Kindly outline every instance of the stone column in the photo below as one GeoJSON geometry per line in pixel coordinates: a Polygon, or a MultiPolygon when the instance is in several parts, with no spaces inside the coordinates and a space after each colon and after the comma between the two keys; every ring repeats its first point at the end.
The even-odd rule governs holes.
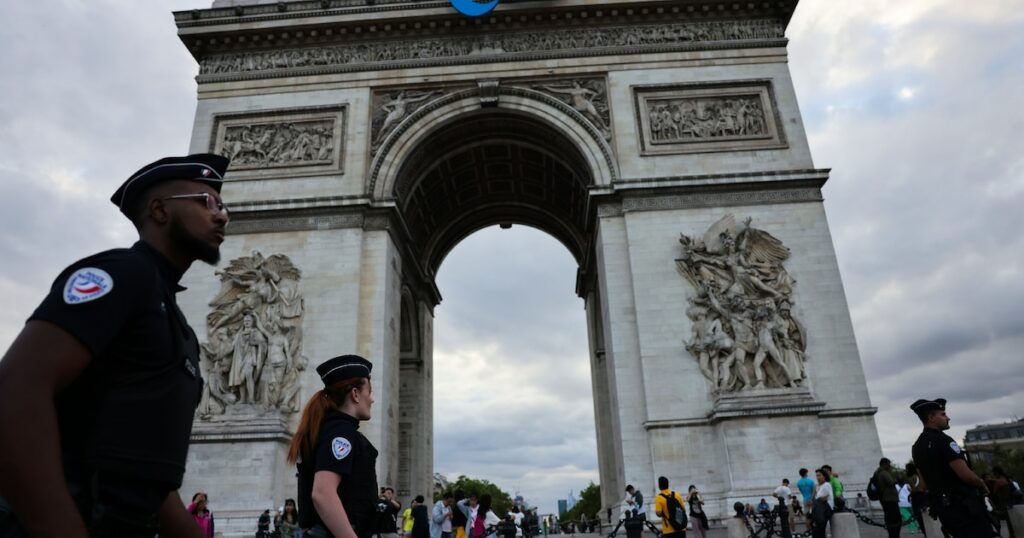
{"type": "MultiPolygon", "coordinates": [[[[631,484],[640,490],[653,507],[654,488],[649,438],[643,424],[648,418],[637,327],[633,280],[625,222],[621,215],[600,218],[596,244],[596,260],[600,295],[604,301],[601,312],[609,377],[615,380],[610,397],[614,411],[613,426],[617,425],[614,459],[621,462],[621,474],[626,484],[631,484]]],[[[624,496],[624,487],[610,493],[620,501],[624,496]]]]}

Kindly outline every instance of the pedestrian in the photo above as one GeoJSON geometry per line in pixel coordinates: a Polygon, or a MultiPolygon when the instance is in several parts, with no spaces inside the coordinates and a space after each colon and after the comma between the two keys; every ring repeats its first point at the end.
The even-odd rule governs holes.
{"type": "Polygon", "coordinates": [[[403,513],[403,534],[404,538],[412,538],[412,534],[414,525],[414,519],[412,514],[413,508],[418,504],[414,498],[410,503],[410,507],[406,508],[403,513]]]}
{"type": "Polygon", "coordinates": [[[193,496],[191,504],[186,509],[192,516],[201,532],[202,538],[213,538],[214,534],[214,518],[212,513],[208,508],[208,497],[206,493],[198,492],[193,496]]]}
{"type": "Polygon", "coordinates": [[[625,502],[633,512],[634,516],[644,521],[646,520],[646,508],[644,504],[644,499],[642,493],[631,485],[627,485],[626,490],[627,497],[625,502]]]}
{"type": "Polygon", "coordinates": [[[470,536],[472,538],[482,538],[486,536],[490,538],[494,538],[496,535],[493,529],[502,521],[491,508],[492,499],[489,494],[484,494],[479,497],[477,510],[472,522],[470,536]]]}
{"type": "Polygon", "coordinates": [[[813,501],[810,516],[812,534],[813,538],[826,538],[826,527],[829,523],[834,510],[834,500],[833,489],[830,481],[830,477],[826,469],[822,468],[816,470],[817,489],[815,493],[815,497],[813,501]]]}
{"type": "Polygon", "coordinates": [[[817,487],[816,481],[808,476],[809,472],[805,467],[798,470],[801,477],[797,482],[796,486],[801,493],[803,504],[804,512],[806,516],[805,521],[805,530],[810,530],[810,519],[811,509],[815,491],[817,487]]]}
{"type": "Polygon", "coordinates": [[[780,486],[773,491],[773,495],[778,501],[778,512],[780,523],[780,534],[782,538],[791,538],[790,520],[788,515],[787,500],[791,494],[790,483],[788,478],[784,478],[780,486]]]}
{"type": "Polygon", "coordinates": [[[416,496],[412,511],[413,524],[412,533],[412,538],[429,538],[430,517],[423,495],[416,496]]]}
{"type": "Polygon", "coordinates": [[[379,538],[398,538],[398,528],[397,517],[401,507],[400,502],[395,498],[393,488],[389,487],[384,487],[377,501],[376,508],[376,533],[379,538]]]}
{"type": "Polygon", "coordinates": [[[280,514],[275,522],[275,525],[279,532],[281,538],[302,538],[302,531],[300,526],[296,503],[294,499],[288,498],[285,501],[280,514]]]}
{"type": "Polygon", "coordinates": [[[834,471],[830,465],[823,465],[822,467],[829,475],[833,493],[833,505],[835,511],[841,511],[845,510],[846,506],[844,495],[844,487],[839,477],[838,473],[834,471]]]}
{"type": "Polygon", "coordinates": [[[913,517],[912,506],[910,500],[910,486],[902,479],[898,477],[896,486],[898,491],[898,505],[901,518],[901,525],[906,524],[909,532],[913,533],[917,533],[919,529],[917,522],[913,517]]]}
{"type": "Polygon", "coordinates": [[[229,216],[219,197],[228,159],[213,154],[163,158],[140,169],[121,185],[110,199],[138,230],[139,240],[130,248],[105,251],[77,261],[61,273],[0,362],[0,432],[0,488],[7,500],[0,500],[0,520],[14,526],[0,531],[43,536],[153,536],[159,530],[167,536],[194,530],[194,522],[177,492],[182,482],[194,413],[201,395],[198,340],[176,304],[179,279],[195,260],[216,264],[229,216]]]}
{"type": "Polygon", "coordinates": [[[453,496],[451,492],[443,494],[442,499],[436,502],[433,507],[429,527],[429,532],[430,538],[451,538],[452,530],[452,510],[453,496]]]}
{"type": "Polygon", "coordinates": [[[925,526],[922,517],[927,504],[927,487],[916,466],[913,462],[909,462],[905,468],[908,483],[910,486],[910,492],[911,512],[921,531],[927,536],[925,526]]]}
{"type": "Polygon", "coordinates": [[[461,490],[455,490],[454,495],[455,505],[453,510],[452,523],[454,538],[466,538],[466,526],[468,522],[468,515],[457,504],[464,499],[465,493],[461,490]]]}
{"type": "Polygon", "coordinates": [[[690,514],[692,519],[692,528],[694,538],[705,538],[706,532],[709,528],[708,519],[703,507],[704,503],[702,496],[695,485],[690,485],[688,489],[687,502],[689,505],[690,514]]]}
{"type": "Polygon", "coordinates": [[[373,522],[378,494],[375,466],[378,451],[358,430],[359,423],[370,419],[374,401],[370,376],[373,365],[365,358],[355,355],[342,355],[323,362],[316,370],[325,386],[310,398],[304,409],[288,452],[288,461],[298,466],[298,507],[301,525],[312,538],[328,536],[368,538],[375,531],[373,522]]]}
{"type": "Polygon", "coordinates": [[[948,429],[950,420],[945,410],[946,400],[940,398],[933,400],[918,399],[910,406],[923,424],[923,430],[912,448],[913,460],[928,487],[930,509],[938,514],[943,530],[953,538],[984,538],[993,536],[993,530],[988,518],[984,497],[988,492],[986,485],[969,467],[965,456],[956,441],[942,432],[948,429]]]}
{"type": "Polygon", "coordinates": [[[892,472],[890,459],[882,457],[879,462],[879,466],[874,473],[873,478],[879,489],[879,501],[882,507],[885,525],[889,538],[899,538],[902,521],[899,506],[899,492],[892,472]]]}
{"type": "Polygon", "coordinates": [[[659,493],[655,498],[655,514],[660,518],[663,538],[686,538],[687,518],[685,512],[685,503],[682,497],[676,492],[669,489],[669,480],[662,475],[658,480],[659,493]]]}
{"type": "Polygon", "coordinates": [[[468,498],[459,500],[456,503],[456,509],[464,515],[466,521],[464,533],[466,537],[471,536],[471,531],[478,509],[478,498],[476,492],[470,492],[468,498]]]}

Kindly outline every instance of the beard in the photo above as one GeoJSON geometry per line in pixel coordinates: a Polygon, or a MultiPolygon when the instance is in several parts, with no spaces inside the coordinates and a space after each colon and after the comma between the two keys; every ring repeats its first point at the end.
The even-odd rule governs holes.
{"type": "Polygon", "coordinates": [[[221,255],[219,250],[219,246],[209,244],[192,235],[186,230],[179,217],[171,216],[169,231],[170,237],[176,246],[191,258],[200,260],[210,265],[215,265],[219,262],[221,255]]]}

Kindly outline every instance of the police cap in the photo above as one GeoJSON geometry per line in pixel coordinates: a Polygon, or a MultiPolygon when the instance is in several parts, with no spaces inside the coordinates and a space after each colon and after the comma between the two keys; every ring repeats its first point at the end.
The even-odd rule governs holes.
{"type": "Polygon", "coordinates": [[[909,406],[919,417],[923,417],[928,413],[935,410],[945,410],[946,400],[941,398],[933,400],[919,399],[909,406]]]}
{"type": "Polygon", "coordinates": [[[170,180],[191,180],[206,183],[219,193],[223,183],[225,173],[230,161],[227,157],[213,154],[195,154],[181,157],[167,157],[146,165],[137,171],[120,186],[111,197],[111,202],[118,206],[121,212],[130,218],[133,217],[129,213],[138,197],[150,187],[159,183],[170,180]]]}
{"type": "Polygon", "coordinates": [[[332,358],[320,364],[316,369],[326,387],[338,382],[353,378],[369,377],[372,369],[372,364],[365,358],[355,355],[344,355],[332,358]]]}

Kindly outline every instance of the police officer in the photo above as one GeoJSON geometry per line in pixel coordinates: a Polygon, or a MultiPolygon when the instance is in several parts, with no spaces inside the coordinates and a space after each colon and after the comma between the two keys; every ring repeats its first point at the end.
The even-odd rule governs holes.
{"type": "Polygon", "coordinates": [[[946,533],[953,538],[984,538],[996,536],[987,517],[987,511],[983,496],[988,494],[985,483],[969,468],[963,451],[954,440],[942,431],[949,429],[950,420],[945,411],[946,399],[931,400],[919,399],[910,406],[923,423],[924,429],[912,448],[912,457],[929,488],[929,501],[932,508],[937,514],[946,533]]]}
{"type": "Polygon", "coordinates": [[[358,430],[359,422],[371,419],[373,397],[370,376],[372,364],[364,358],[354,355],[342,355],[320,364],[317,369],[325,387],[313,395],[305,407],[289,451],[288,461],[298,466],[298,497],[300,524],[309,537],[368,538],[375,532],[374,518],[378,495],[375,465],[378,452],[358,430]]]}
{"type": "Polygon", "coordinates": [[[0,535],[81,536],[154,536],[198,536],[198,528],[185,510],[177,491],[182,481],[194,411],[201,395],[198,341],[175,302],[179,279],[196,259],[216,264],[229,216],[218,197],[229,160],[216,155],[202,154],[162,159],[140,169],[121,185],[110,199],[138,230],[140,240],[128,249],[107,250],[73,263],[58,276],[41,305],[35,310],[0,364],[0,535]]]}

